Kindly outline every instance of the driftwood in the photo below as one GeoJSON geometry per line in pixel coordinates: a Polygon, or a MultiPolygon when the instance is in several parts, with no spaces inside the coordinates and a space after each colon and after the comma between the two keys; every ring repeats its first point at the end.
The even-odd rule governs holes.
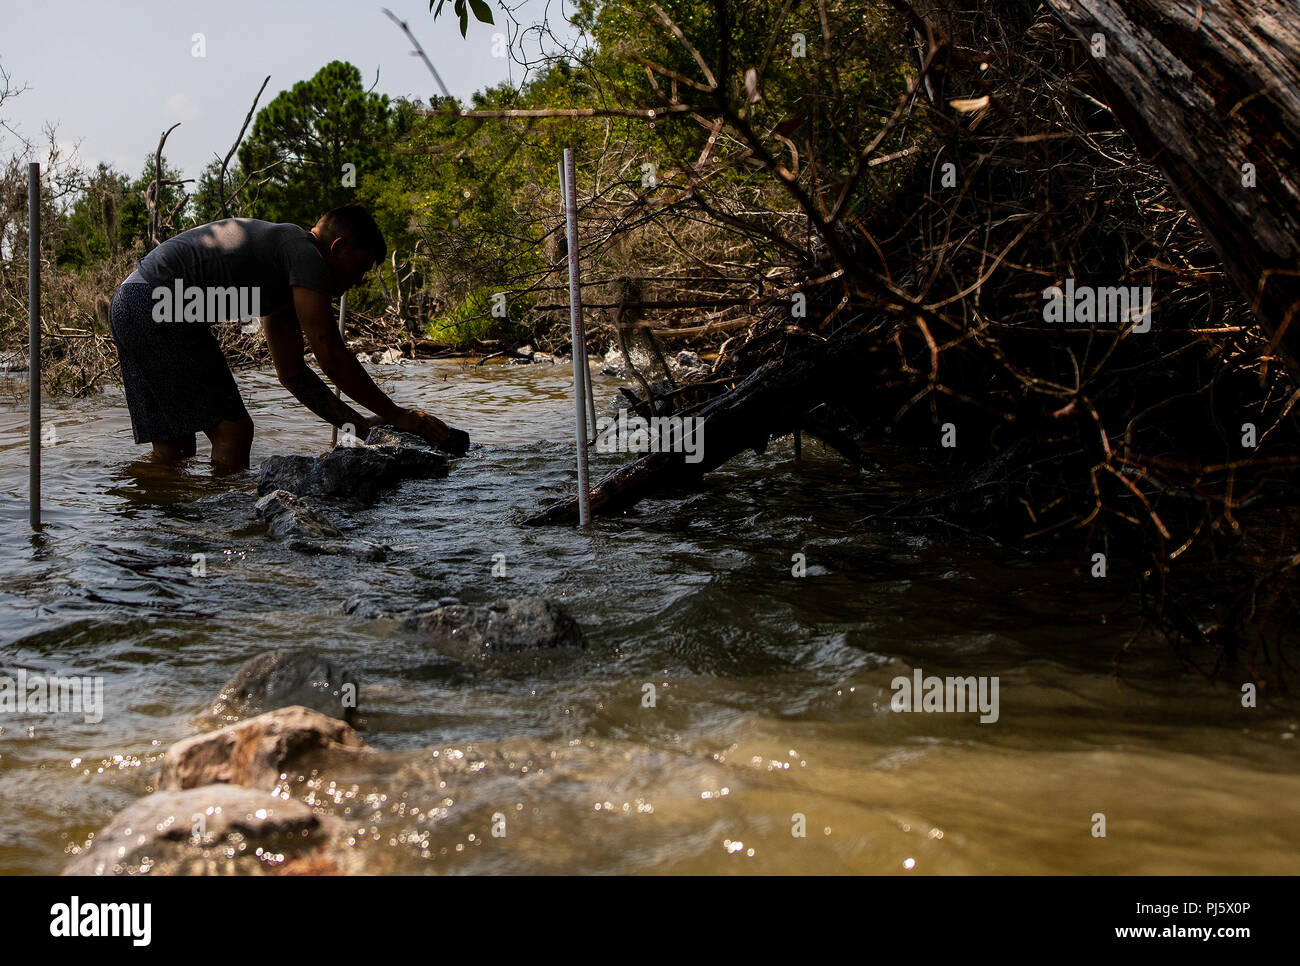
{"type": "Polygon", "coordinates": [[[1093,61],[1114,110],[1140,150],[1162,169],[1174,190],[1215,247],[1231,277],[1251,300],[1255,315],[1294,378],[1300,372],[1300,204],[1300,8],[1290,0],[1048,0],[1067,27],[1090,46],[1100,34],[1106,47],[1093,61]]]}
{"type": "Polygon", "coordinates": [[[271,75],[267,75],[259,89],[245,118],[238,135],[222,161],[218,179],[218,187],[220,202],[219,208],[222,218],[230,217],[229,203],[247,183],[249,176],[245,177],[244,184],[229,197],[226,193],[226,177],[229,164],[243,138],[256,110],[257,104],[270,79],[271,75]]]}
{"type": "MultiPolygon", "coordinates": [[[[763,453],[770,439],[790,434],[805,422],[805,414],[825,403],[825,392],[847,374],[857,359],[854,339],[819,345],[796,355],[764,363],[739,382],[733,390],[706,403],[691,415],[702,421],[702,461],[688,464],[684,453],[670,452],[648,453],[632,463],[608,474],[591,489],[590,502],[592,513],[605,515],[623,511],[654,492],[697,484],[702,475],[749,448],[763,453]]],[[[551,506],[524,521],[528,525],[577,523],[577,499],[571,498],[551,506]]],[[[846,443],[838,436],[827,443],[838,449],[846,443]]]]}
{"type": "Polygon", "coordinates": [[[194,179],[175,180],[163,178],[163,153],[166,141],[170,134],[182,122],[177,122],[161,134],[154,156],[154,177],[143,193],[149,218],[149,236],[152,247],[159,245],[165,240],[161,235],[165,231],[169,236],[174,229],[174,219],[180,212],[188,199],[184,191],[174,207],[164,215],[163,210],[162,193],[165,187],[174,186],[178,187],[194,181],[194,179]]]}

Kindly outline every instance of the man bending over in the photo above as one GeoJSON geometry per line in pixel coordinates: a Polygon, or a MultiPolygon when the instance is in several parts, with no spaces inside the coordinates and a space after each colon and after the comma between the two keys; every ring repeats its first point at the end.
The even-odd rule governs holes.
{"type": "Polygon", "coordinates": [[[337,428],[350,424],[362,439],[371,426],[389,424],[418,435],[448,451],[462,454],[468,447],[468,435],[419,410],[398,407],[375,383],[346,346],[334,322],[329,299],[354,287],[386,254],[386,242],[366,208],[353,204],[327,211],[309,232],[296,225],[237,218],[218,221],[177,235],[148,253],[116,292],[110,305],[110,326],[119,357],[135,443],[152,443],[155,459],[172,463],[194,455],[198,430],[211,440],[214,471],[226,472],[248,468],[254,426],[210,325],[233,318],[260,318],[279,380],[304,406],[337,428]],[[304,361],[304,337],[325,374],[350,398],[374,414],[366,418],[340,399],[304,361]]]}

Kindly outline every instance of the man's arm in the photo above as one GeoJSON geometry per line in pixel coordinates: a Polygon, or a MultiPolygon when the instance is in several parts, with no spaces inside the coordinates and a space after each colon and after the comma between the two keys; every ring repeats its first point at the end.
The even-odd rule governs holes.
{"type": "Polygon", "coordinates": [[[327,295],[302,287],[294,286],[293,290],[293,307],[300,325],[300,330],[313,351],[322,370],[349,397],[381,417],[385,423],[400,425],[406,410],[398,406],[376,385],[352,352],[348,350],[333,320],[327,295]]]}
{"type": "Polygon", "coordinates": [[[303,334],[291,307],[261,318],[271,356],[281,383],[287,389],[308,409],[335,427],[351,424],[357,435],[364,436],[363,427],[368,421],[336,395],[303,360],[303,334]]]}
{"type": "Polygon", "coordinates": [[[415,433],[446,451],[463,456],[471,441],[463,430],[455,430],[437,418],[422,411],[398,406],[375,384],[353,353],[348,350],[333,320],[329,300],[324,294],[299,286],[293,286],[293,306],[302,334],[310,345],[322,370],[347,395],[376,414],[380,423],[393,425],[400,429],[415,433]]]}

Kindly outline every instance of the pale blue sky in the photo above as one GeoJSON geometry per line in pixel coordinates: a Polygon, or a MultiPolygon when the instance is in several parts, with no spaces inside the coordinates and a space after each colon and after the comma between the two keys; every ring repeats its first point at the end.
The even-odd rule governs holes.
{"type": "MultiPolygon", "coordinates": [[[[104,161],[134,176],[141,171],[145,155],[155,148],[160,132],[180,120],[167,145],[168,160],[194,178],[214,154],[227,152],[264,76],[272,76],[258,107],[333,60],[346,60],[358,67],[368,88],[379,69],[377,91],[394,96],[426,97],[435,92],[435,83],[398,28],[380,12],[385,5],[411,26],[453,95],[465,100],[471,92],[507,79],[507,59],[492,57],[492,34],[505,28],[496,0],[491,0],[498,26],[470,22],[467,39],[462,39],[450,4],[435,22],[426,0],[225,0],[219,3],[190,0],[0,0],[0,64],[27,92],[3,105],[3,117],[30,138],[39,138],[44,122],[58,122],[58,140],[67,146],[80,141],[79,157],[88,162],[104,161]],[[192,56],[194,33],[205,34],[206,57],[192,56]]],[[[571,37],[567,19],[573,5],[563,0],[509,0],[521,25],[532,24],[548,12],[553,31],[571,37]]],[[[516,63],[510,69],[517,84],[522,70],[516,63]]]]}

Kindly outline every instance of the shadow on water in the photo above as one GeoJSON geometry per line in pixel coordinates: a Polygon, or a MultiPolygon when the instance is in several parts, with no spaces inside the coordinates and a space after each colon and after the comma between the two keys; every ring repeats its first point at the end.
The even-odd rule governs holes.
{"type": "MultiPolygon", "coordinates": [[[[1276,704],[1244,711],[1236,691],[1173,668],[1161,643],[1139,638],[1115,679],[1112,661],[1134,628],[1133,602],[1068,566],[953,535],[859,522],[909,492],[907,480],[865,477],[812,444],[797,463],[785,443],[733,460],[698,492],[652,501],[589,530],[520,527],[522,516],[574,486],[566,369],[430,363],[380,371],[399,403],[419,404],[467,429],[481,445],[454,463],[448,479],[407,483],[380,506],[333,513],[344,532],[391,547],[385,562],[301,555],[268,540],[253,511],[255,473],[211,479],[201,453],[175,473],[138,457],[120,395],[50,404],[60,441],[45,451],[46,530],[38,540],[9,539],[0,568],[0,662],[5,670],[102,676],[106,703],[103,720],[7,713],[0,722],[0,871],[52,872],[119,808],[152,789],[162,751],[197,728],[220,686],[245,659],[270,648],[310,646],[355,671],[362,683],[358,728],[383,759],[365,772],[334,765],[286,790],[365,829],[355,840],[370,871],[937,872],[1292,872],[1298,845],[1295,708],[1276,704]],[[370,595],[411,604],[451,595],[471,604],[536,592],[562,601],[585,628],[586,650],[467,664],[430,650],[389,620],[344,616],[349,598],[370,595]],[[998,677],[999,719],[982,725],[977,714],[892,713],[893,679],[923,673],[998,677]],[[1089,835],[1095,812],[1109,816],[1110,839],[1089,835]],[[504,839],[488,834],[498,814],[509,828],[504,839]],[[791,835],[794,814],[805,816],[807,836],[791,835]]],[[[330,430],[291,402],[268,372],[239,374],[258,432],[252,457],[327,450],[330,430]]],[[[25,412],[0,409],[5,530],[25,534],[25,412]]],[[[598,455],[595,476],[621,460],[598,455]]],[[[616,384],[600,377],[596,389],[607,398],[616,384]]]]}

